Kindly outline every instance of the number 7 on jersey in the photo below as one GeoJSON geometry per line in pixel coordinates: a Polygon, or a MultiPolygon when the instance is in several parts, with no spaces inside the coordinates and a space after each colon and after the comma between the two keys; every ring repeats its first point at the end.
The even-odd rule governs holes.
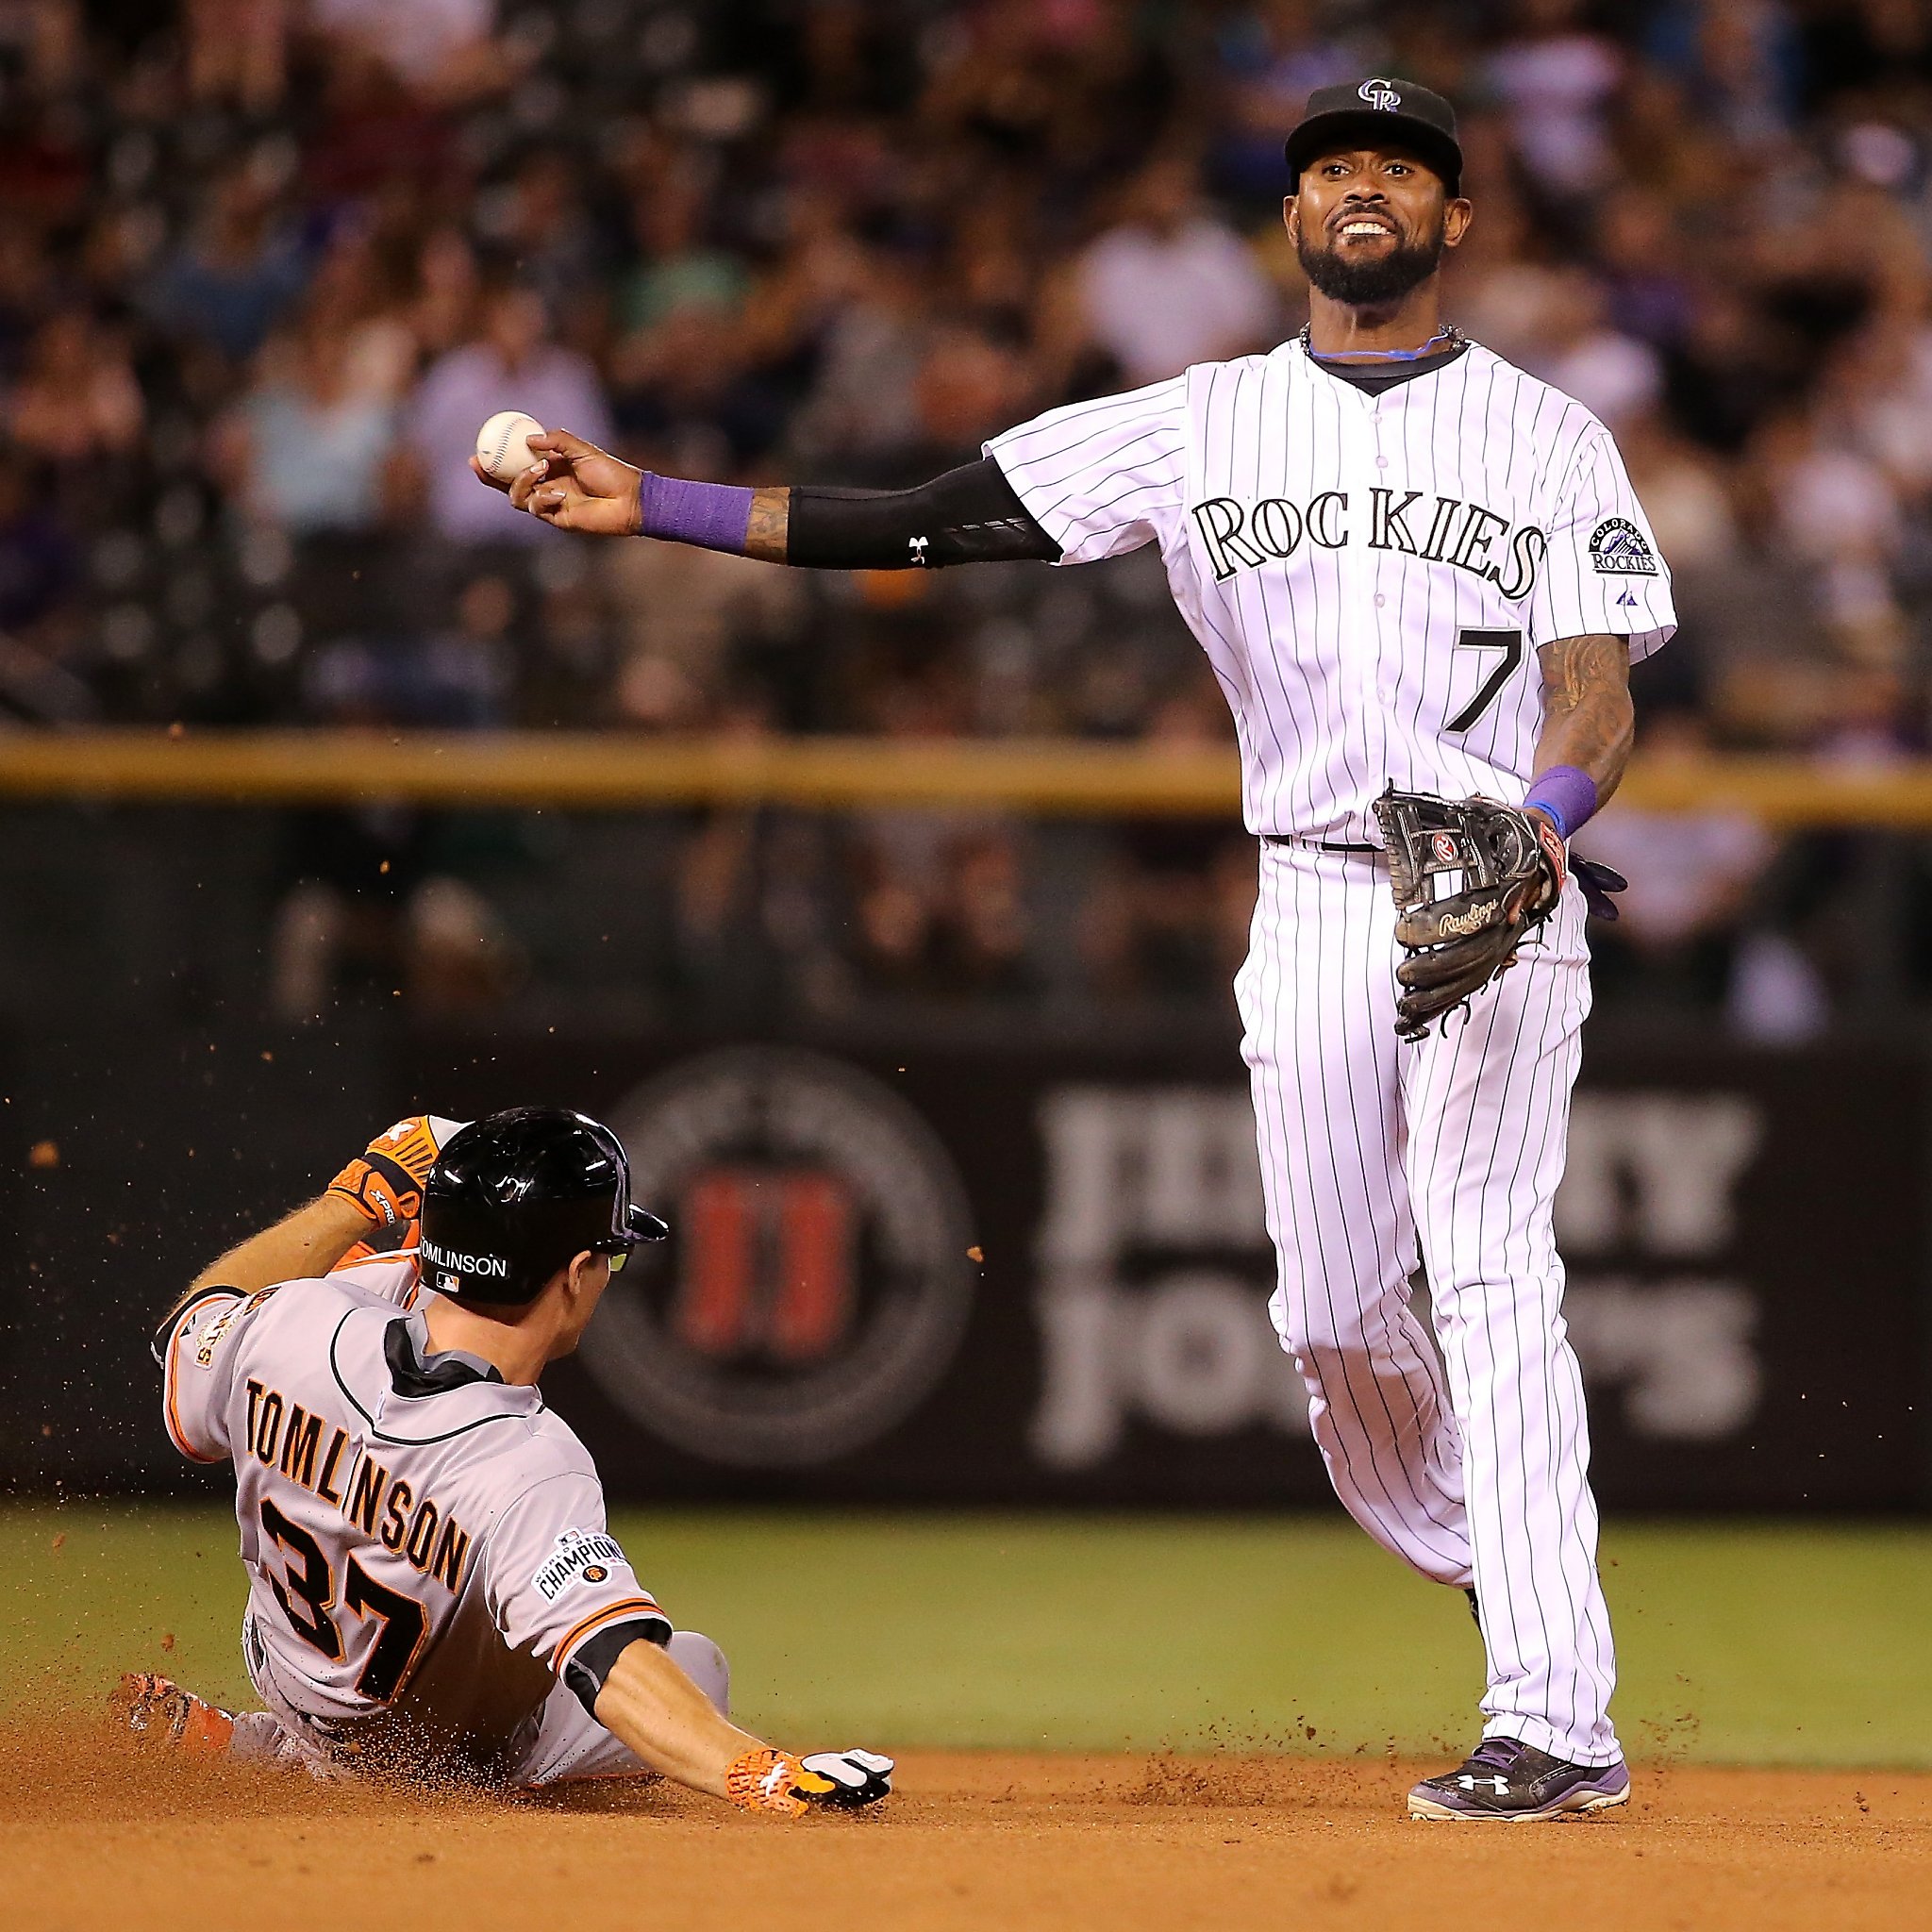
{"type": "Polygon", "coordinates": [[[1502,658],[1466,706],[1445,724],[1444,729],[1451,732],[1466,732],[1483,716],[1524,659],[1523,632],[1519,629],[1463,628],[1458,630],[1455,649],[1501,650],[1502,658]]]}

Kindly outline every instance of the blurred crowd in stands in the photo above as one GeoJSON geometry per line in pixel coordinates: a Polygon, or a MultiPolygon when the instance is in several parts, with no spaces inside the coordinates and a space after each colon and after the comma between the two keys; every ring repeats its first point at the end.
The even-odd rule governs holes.
{"type": "MultiPolygon", "coordinates": [[[[1213,739],[1226,723],[1150,552],[1095,569],[815,575],[663,545],[562,540],[474,483],[464,460],[484,417],[517,407],[661,470],[719,479],[892,485],[936,474],[1033,411],[1279,341],[1303,319],[1303,285],[1279,225],[1281,135],[1312,88],[1373,72],[1424,79],[1458,102],[1477,222],[1451,274],[1447,311],[1469,333],[1581,399],[1614,427],[1676,579],[1683,631],[1641,678],[1646,729],[1659,752],[1746,744],[1874,760],[1924,750],[1932,732],[1932,6],[1905,0],[3,0],[0,20],[0,716],[25,724],[273,723],[1213,739]]],[[[828,879],[839,970],[802,972],[801,999],[1019,994],[1037,982],[1042,864],[1024,826],[930,816],[803,831],[696,818],[667,863],[666,890],[700,959],[741,926],[782,947],[802,876],[828,879]]],[[[1603,979],[1701,1008],[1728,1000],[1747,1031],[1801,1035],[1837,1000],[1829,845],[1779,846],[1748,820],[1651,821],[1627,811],[1598,837],[1641,880],[1603,979]]],[[[521,970],[481,862],[446,861],[439,822],[320,813],[291,830],[275,945],[276,999],[291,1013],[325,1006],[360,945],[385,980],[397,945],[452,999],[498,998],[521,970]]],[[[1087,987],[1121,999],[1213,996],[1241,949],[1252,858],[1219,828],[1115,827],[1059,885],[1087,987]]]]}

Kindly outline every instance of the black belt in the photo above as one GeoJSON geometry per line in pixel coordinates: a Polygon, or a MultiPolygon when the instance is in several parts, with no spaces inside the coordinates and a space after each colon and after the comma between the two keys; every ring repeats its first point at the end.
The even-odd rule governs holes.
{"type": "Polygon", "coordinates": [[[1326,853],[1378,857],[1385,857],[1385,848],[1374,844],[1313,840],[1296,835],[1262,835],[1262,842],[1274,845],[1293,845],[1326,853]]]}

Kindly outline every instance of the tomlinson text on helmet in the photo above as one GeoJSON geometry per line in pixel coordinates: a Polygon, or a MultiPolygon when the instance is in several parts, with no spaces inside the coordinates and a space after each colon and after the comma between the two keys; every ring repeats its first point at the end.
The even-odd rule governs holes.
{"type": "Polygon", "coordinates": [[[501,1257],[473,1254],[445,1249],[426,1240],[420,1242],[421,1255],[438,1268],[458,1274],[503,1279],[507,1279],[509,1270],[508,1260],[501,1257]]]}

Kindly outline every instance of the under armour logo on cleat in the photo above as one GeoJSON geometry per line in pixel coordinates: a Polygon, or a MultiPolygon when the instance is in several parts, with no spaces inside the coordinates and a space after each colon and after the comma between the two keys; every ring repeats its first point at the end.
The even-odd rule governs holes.
{"type": "Polygon", "coordinates": [[[908,539],[908,547],[912,563],[923,568],[927,562],[926,553],[930,540],[923,535],[908,539]]]}
{"type": "Polygon", "coordinates": [[[1510,1787],[1507,1779],[1499,1774],[1487,1778],[1478,1778],[1471,1774],[1465,1774],[1458,1776],[1457,1781],[1462,1789],[1473,1792],[1479,1785],[1490,1786],[1497,1797],[1509,1794],[1510,1787]]]}

